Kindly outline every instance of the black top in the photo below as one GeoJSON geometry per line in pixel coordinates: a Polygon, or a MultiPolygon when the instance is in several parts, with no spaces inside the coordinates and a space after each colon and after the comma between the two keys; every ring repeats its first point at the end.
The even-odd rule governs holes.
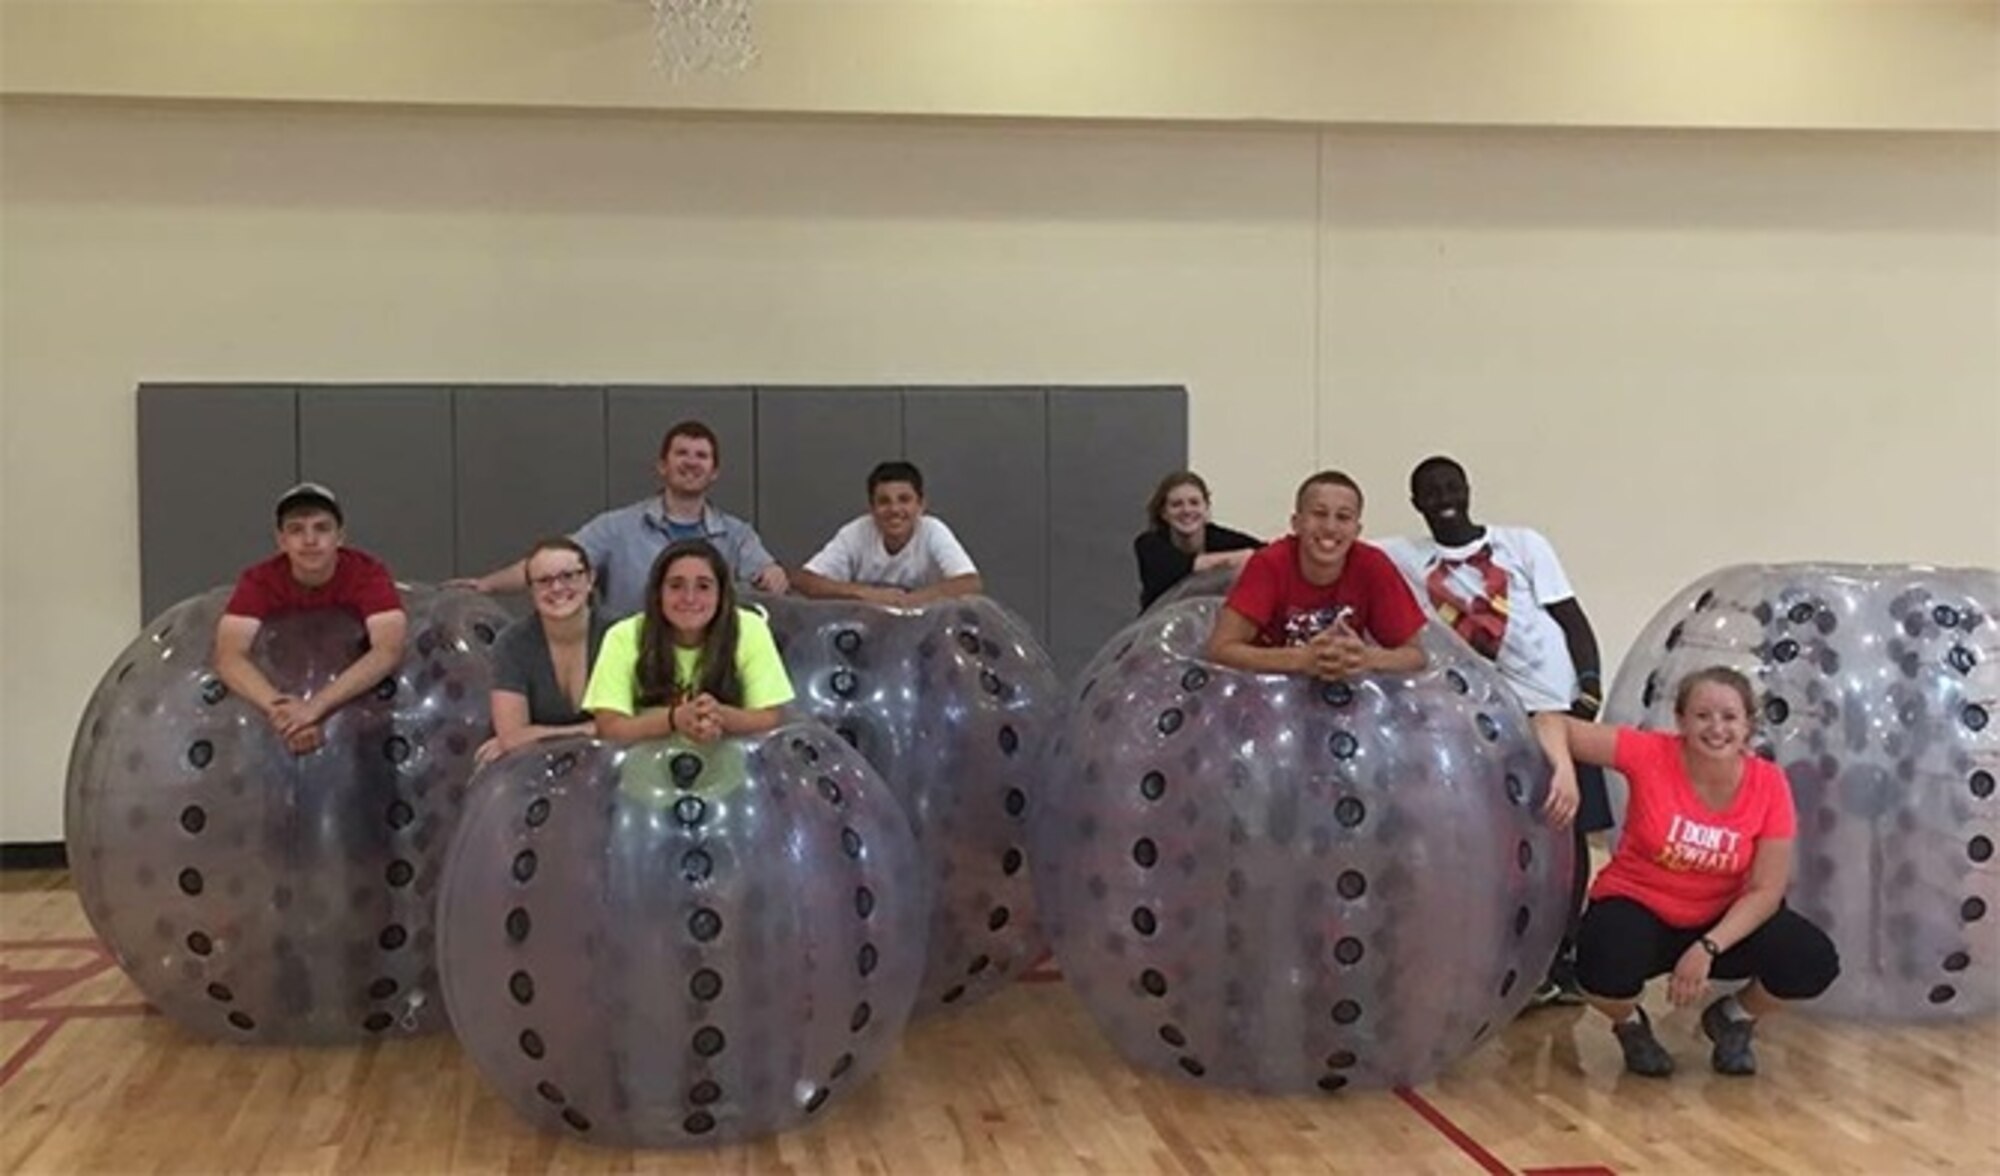
{"type": "MultiPolygon", "coordinates": [[[[1175,547],[1167,528],[1157,526],[1137,536],[1133,544],[1141,581],[1141,611],[1193,572],[1195,556],[1175,547]]],[[[1264,541],[1244,533],[1210,522],[1205,527],[1203,554],[1259,549],[1265,545],[1264,541]]]]}
{"type": "MultiPolygon", "coordinates": [[[[591,721],[590,713],[577,710],[559,686],[540,616],[532,612],[505,628],[495,643],[493,662],[494,673],[493,688],[524,695],[528,702],[530,723],[540,726],[569,726],[591,721]]],[[[586,680],[598,657],[603,638],[611,623],[603,609],[591,610],[586,647],[586,680]]]]}

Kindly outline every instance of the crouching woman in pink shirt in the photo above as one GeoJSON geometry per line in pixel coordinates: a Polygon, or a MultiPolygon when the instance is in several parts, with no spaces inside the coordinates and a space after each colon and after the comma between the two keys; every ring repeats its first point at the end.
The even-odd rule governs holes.
{"type": "Polygon", "coordinates": [[[1574,795],[1576,760],[1616,768],[1630,784],[1625,822],[1614,855],[1594,883],[1578,937],[1577,977],[1591,1004],[1610,1019],[1628,1071],[1653,1078],[1671,1074],[1675,1061],[1654,1035],[1639,998],[1647,979],[1669,972],[1668,997],[1677,1007],[1695,1003],[1706,994],[1710,980],[1749,980],[1748,986],[1705,1006],[1700,1025],[1713,1044],[1712,1067],[1721,1074],[1748,1075],[1757,1071],[1752,1039],[1756,1019],[1790,1001],[1814,998],[1832,984],[1840,970],[1836,951],[1825,932],[1783,902],[1792,872],[1795,813],[1789,785],[1780,767],[1749,753],[1756,702],[1751,682],[1734,670],[1711,666],[1681,680],[1675,695],[1676,732],[1657,732],[1583,722],[1557,712],[1535,716],[1536,731],[1555,766],[1552,788],[1574,795]]]}

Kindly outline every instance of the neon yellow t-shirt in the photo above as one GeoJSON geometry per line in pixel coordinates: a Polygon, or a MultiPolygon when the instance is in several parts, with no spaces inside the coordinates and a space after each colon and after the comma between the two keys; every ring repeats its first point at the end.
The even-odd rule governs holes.
{"type": "MultiPolygon", "coordinates": [[[[637,666],[643,613],[616,623],[606,632],[581,705],[587,711],[611,711],[629,716],[637,713],[637,666]]],[[[752,609],[738,609],[739,630],[735,665],[744,690],[743,709],[755,710],[781,705],[794,699],[794,691],[765,617],[752,609]]],[[[682,690],[691,690],[696,680],[698,650],[675,647],[676,679],[682,690]]]]}

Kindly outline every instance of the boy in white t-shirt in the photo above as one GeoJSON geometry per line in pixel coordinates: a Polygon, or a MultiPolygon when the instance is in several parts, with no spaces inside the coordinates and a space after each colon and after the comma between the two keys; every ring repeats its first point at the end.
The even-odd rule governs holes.
{"type": "MultiPolygon", "coordinates": [[[[1534,529],[1477,524],[1469,514],[1470,490],[1464,468],[1449,457],[1432,456],[1417,464],[1410,477],[1411,501],[1430,531],[1429,537],[1388,539],[1379,542],[1410,582],[1422,604],[1493,664],[1531,713],[1566,712],[1587,720],[1595,718],[1602,698],[1598,642],[1549,541],[1534,529]]],[[[1571,924],[1549,978],[1536,994],[1536,1003],[1573,1003],[1581,996],[1573,981],[1575,915],[1580,914],[1589,863],[1586,833],[1610,827],[1611,817],[1601,771],[1593,770],[1587,778],[1579,771],[1581,803],[1574,825],[1578,863],[1571,924]]]]}
{"type": "Polygon", "coordinates": [[[908,461],[888,461],[875,466],[867,480],[870,511],[845,524],[799,571],[791,583],[806,596],[827,599],[848,599],[893,606],[914,606],[949,597],[977,594],[984,588],[976,566],[945,522],[925,513],[923,474],[908,461]]]}

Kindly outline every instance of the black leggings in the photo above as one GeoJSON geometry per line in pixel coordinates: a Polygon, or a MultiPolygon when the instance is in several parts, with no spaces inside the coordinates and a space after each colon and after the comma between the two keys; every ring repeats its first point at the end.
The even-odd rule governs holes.
{"type": "MultiPolygon", "coordinates": [[[[1584,991],[1604,999],[1637,999],[1647,979],[1672,971],[1682,955],[1713,926],[1677,929],[1635,900],[1615,897],[1592,902],[1584,915],[1578,938],[1577,976],[1584,991]]],[[[1779,910],[1748,936],[1714,959],[1710,976],[1723,980],[1755,979],[1773,996],[1787,1001],[1814,998],[1832,984],[1839,972],[1838,954],[1828,936],[1808,919],[1781,904],[1779,910]]]]}

